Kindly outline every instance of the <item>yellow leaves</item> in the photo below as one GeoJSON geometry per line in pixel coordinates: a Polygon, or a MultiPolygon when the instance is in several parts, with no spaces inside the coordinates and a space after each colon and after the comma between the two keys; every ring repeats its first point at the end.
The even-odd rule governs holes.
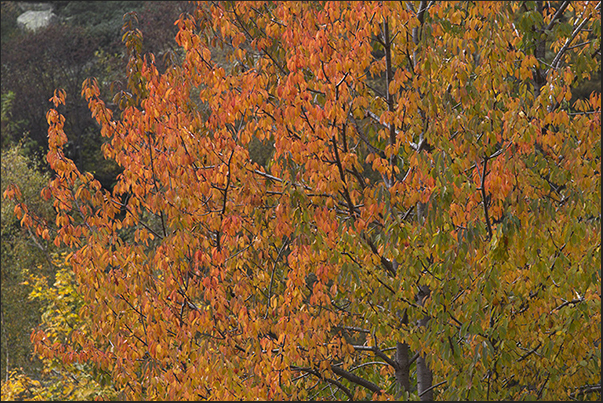
{"type": "MultiPolygon", "coordinates": [[[[580,123],[563,109],[548,113],[527,95],[530,87],[504,77],[515,73],[520,81],[530,81],[538,60],[515,49],[525,45],[511,27],[507,8],[434,4],[422,26],[394,4],[365,3],[236,5],[215,4],[210,20],[217,32],[234,45],[233,57],[255,61],[246,69],[215,65],[205,36],[193,34],[194,20],[182,19],[177,39],[185,50],[184,66],[169,78],[142,69],[150,93],[139,108],[126,109],[115,123],[108,109],[96,101],[98,87],[89,81],[82,90],[103,130],[113,140],[109,151],[125,170],[111,194],[93,192],[93,177],[76,171],[57,148],[63,145],[62,120],[56,111],[47,115],[53,125],[51,164],[74,190],[58,184],[43,191],[43,197],[61,199],[56,208],[77,211],[57,215],[58,242],[80,240],[72,261],[86,303],[78,313],[93,319],[93,332],[76,340],[87,354],[106,354],[95,359],[122,372],[112,380],[122,386],[131,381],[133,396],[144,388],[156,398],[293,396],[307,386],[287,373],[290,366],[306,366],[328,372],[333,362],[345,362],[349,368],[368,362],[369,355],[357,354],[351,344],[392,348],[403,338],[439,358],[432,366],[436,376],[449,375],[459,391],[467,392],[467,379],[446,372],[471,366],[472,391],[477,394],[491,361],[478,333],[500,334],[513,359],[500,356],[500,373],[526,369],[516,364],[518,338],[526,338],[525,346],[535,346],[538,316],[561,294],[543,274],[552,260],[569,231],[555,232],[557,249],[539,231],[564,221],[578,223],[574,214],[561,205],[547,210],[537,192],[549,170],[576,194],[585,194],[587,169],[575,167],[574,153],[590,150],[586,156],[596,155],[596,141],[585,136],[601,127],[596,120],[580,123]],[[389,82],[382,73],[385,67],[374,38],[382,29],[383,6],[393,31],[395,76],[389,82]],[[495,142],[504,150],[489,162],[485,190],[495,235],[489,244],[485,239],[484,206],[478,187],[482,153],[495,151],[495,142]],[[253,136],[274,143],[275,151],[258,176],[250,173],[248,146],[253,136]],[[430,284],[434,293],[424,306],[432,316],[430,327],[419,329],[412,324],[424,313],[411,304],[417,284],[430,284]],[[399,310],[405,308],[410,317],[404,336],[392,335],[390,326],[399,326],[399,310]],[[535,139],[546,152],[555,154],[556,166],[544,157],[533,159],[535,139]],[[414,54],[408,47],[414,26],[424,35],[414,54]],[[516,236],[504,230],[515,213],[523,232],[516,236]],[[395,94],[398,104],[392,113],[377,93],[395,94]],[[418,153],[409,144],[423,134],[430,146],[418,153]],[[582,141],[572,153],[563,148],[569,133],[582,141]],[[361,330],[345,342],[337,339],[344,326],[361,330]],[[390,277],[383,264],[396,258],[399,274],[390,277]],[[164,372],[152,367],[149,354],[171,369],[164,372]],[[468,351],[447,359],[443,346],[468,351]],[[568,126],[540,135],[543,125],[568,126]],[[389,137],[389,124],[399,130],[395,143],[389,137]],[[426,203],[421,222],[418,218],[418,201],[426,203]],[[81,232],[79,210],[90,229],[81,232]],[[123,194],[130,197],[124,207],[116,203],[123,194]],[[245,50],[245,29],[253,36],[245,50]],[[128,345],[116,343],[117,336],[129,339],[128,345]],[[386,186],[393,172],[398,182],[386,186]],[[368,108],[379,121],[365,115],[368,108]],[[495,24],[501,32],[487,31],[495,24]],[[563,163],[570,174],[561,175],[563,163]],[[243,23],[233,16],[236,8],[243,23]],[[393,168],[391,157],[400,157],[393,168]]],[[[580,246],[595,237],[596,224],[577,232],[558,258],[568,268],[574,267],[580,246]]],[[[378,370],[358,366],[354,373],[385,385],[392,370],[385,364],[378,370]]],[[[573,336],[561,311],[549,327],[573,336]]],[[[601,99],[575,103],[578,110],[597,109],[601,99]]],[[[563,102],[571,93],[560,86],[549,94],[563,102]]],[[[571,271],[573,281],[591,268],[584,260],[582,269],[571,271]]],[[[574,79],[570,69],[563,72],[564,86],[574,79]]],[[[66,300],[75,289],[60,282],[66,300]]],[[[18,204],[14,211],[27,221],[27,211],[18,204]]],[[[582,218],[590,216],[580,205],[572,204],[582,218]]],[[[47,240],[52,232],[42,228],[36,232],[47,240]]],[[[18,197],[11,187],[4,195],[18,197]]],[[[38,286],[35,298],[46,296],[38,286]]]]}
{"type": "Polygon", "coordinates": [[[162,343],[159,343],[155,345],[151,345],[150,349],[151,353],[152,354],[157,356],[157,358],[161,360],[163,358],[164,354],[164,349],[161,344],[162,343]],[[154,349],[155,351],[152,350],[154,349]]]}
{"type": "Polygon", "coordinates": [[[533,55],[525,55],[521,62],[521,64],[518,72],[516,72],[516,77],[522,80],[527,80],[532,79],[532,69],[537,65],[537,61],[533,55]]]}
{"type": "Polygon", "coordinates": [[[5,401],[28,400],[46,400],[46,397],[40,395],[43,390],[42,385],[38,380],[33,380],[26,375],[16,370],[14,370],[7,374],[7,379],[2,381],[1,392],[2,400],[5,401]]]}

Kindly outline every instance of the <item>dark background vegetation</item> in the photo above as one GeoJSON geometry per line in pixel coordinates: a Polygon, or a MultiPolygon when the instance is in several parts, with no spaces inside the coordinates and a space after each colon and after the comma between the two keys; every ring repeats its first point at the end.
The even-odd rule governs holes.
{"type": "Polygon", "coordinates": [[[98,128],[91,118],[85,102],[80,95],[82,82],[89,77],[97,77],[104,96],[123,88],[123,73],[127,62],[121,40],[124,14],[135,11],[138,19],[138,27],[143,33],[143,52],[155,54],[160,66],[164,54],[175,49],[176,44],[174,38],[178,28],[173,23],[181,13],[192,10],[193,5],[186,2],[107,2],[103,1],[83,2],[60,1],[51,3],[59,22],[34,32],[23,32],[17,27],[16,20],[23,9],[17,2],[2,2],[2,95],[14,93],[10,113],[12,125],[9,130],[2,129],[2,149],[23,140],[27,152],[38,157],[44,154],[47,147],[47,132],[46,113],[50,106],[48,101],[56,88],[63,88],[67,94],[67,104],[62,111],[66,118],[66,133],[69,139],[67,151],[80,170],[93,172],[105,188],[110,189],[117,173],[117,167],[101,158],[100,149],[101,141],[98,128]]]}

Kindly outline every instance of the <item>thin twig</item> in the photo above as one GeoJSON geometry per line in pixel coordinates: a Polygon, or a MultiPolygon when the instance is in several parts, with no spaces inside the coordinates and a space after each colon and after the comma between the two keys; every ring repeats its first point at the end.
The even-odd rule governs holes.
{"type": "Polygon", "coordinates": [[[378,394],[382,394],[382,391],[380,387],[372,382],[358,376],[342,369],[331,364],[331,369],[335,374],[344,378],[353,383],[357,384],[366,388],[378,394]]]}
{"type": "MultiPolygon", "coordinates": [[[[557,69],[559,63],[563,55],[568,49],[570,45],[575,38],[582,29],[585,24],[589,21],[590,15],[588,15],[584,20],[577,25],[572,34],[566,41],[553,60],[551,64],[551,68],[557,69]]],[[[600,2],[595,8],[595,10],[599,10],[601,4],[600,2]]],[[[546,75],[550,70],[548,68],[546,75]]]]}
{"type": "Polygon", "coordinates": [[[447,382],[447,380],[445,380],[441,382],[426,389],[419,394],[419,397],[423,396],[423,395],[437,387],[447,382]]]}
{"type": "Polygon", "coordinates": [[[332,384],[336,386],[344,392],[348,397],[350,401],[354,400],[352,394],[348,388],[340,382],[334,379],[328,377],[324,377],[321,373],[311,368],[305,368],[292,366],[291,369],[297,371],[305,372],[313,375],[320,379],[332,384]]]}
{"type": "Polygon", "coordinates": [[[487,171],[487,164],[488,158],[484,156],[483,163],[483,170],[481,176],[481,182],[480,187],[484,209],[485,218],[489,236],[489,240],[492,240],[493,234],[489,216],[487,202],[487,197],[485,189],[485,179],[487,174],[486,169],[487,171]]]}

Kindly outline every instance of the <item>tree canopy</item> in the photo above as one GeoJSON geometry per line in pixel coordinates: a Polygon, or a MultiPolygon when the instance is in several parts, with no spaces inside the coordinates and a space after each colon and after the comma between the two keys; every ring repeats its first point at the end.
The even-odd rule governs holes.
{"type": "MultiPolygon", "coordinates": [[[[159,72],[153,54],[141,54],[141,33],[133,28],[123,34],[129,54],[127,88],[114,95],[115,109],[108,108],[93,77],[83,83],[82,94],[107,141],[101,150],[123,169],[111,191],[103,189],[91,173],[81,172],[65,154],[65,120],[57,108],[68,101],[60,88],[51,99],[48,163],[56,174],[42,192],[55,206],[56,220],[42,221],[21,202],[14,208],[22,223],[45,239],[72,248],[68,260],[80,295],[79,324],[61,341],[42,329],[31,335],[39,355],[68,364],[89,363],[108,376],[122,399],[262,399],[271,400],[344,399],[498,400],[600,398],[601,331],[600,212],[600,91],[573,101],[571,89],[600,72],[600,2],[421,2],[205,2],[176,22],[182,58],[159,72]],[[273,143],[271,155],[261,166],[249,156],[253,141],[273,143]]],[[[19,201],[19,187],[10,185],[4,195],[19,201]]]]}

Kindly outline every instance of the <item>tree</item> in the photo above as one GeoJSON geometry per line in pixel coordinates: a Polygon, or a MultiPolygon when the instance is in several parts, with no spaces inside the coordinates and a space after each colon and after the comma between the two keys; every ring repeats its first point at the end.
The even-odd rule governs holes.
{"type": "MultiPolygon", "coordinates": [[[[65,92],[57,90],[51,100],[48,163],[57,174],[43,193],[55,201],[56,229],[38,228],[42,236],[74,249],[70,259],[83,305],[78,315],[91,326],[84,332],[73,332],[66,343],[51,342],[43,330],[31,335],[39,354],[69,362],[89,362],[111,374],[113,385],[125,399],[354,399],[489,400],[595,398],[600,397],[600,130],[600,92],[570,104],[572,89],[600,67],[600,3],[430,2],[391,2],[200,3],[195,14],[180,17],[177,38],[185,59],[159,74],[152,55],[141,55],[141,33],[134,28],[123,35],[130,53],[128,89],[116,95],[120,110],[107,109],[94,78],[85,81],[81,91],[108,141],[102,152],[124,169],[111,193],[64,155],[64,119],[55,109],[65,102],[65,92]],[[249,157],[250,139],[274,142],[274,153],[264,167],[249,157]],[[216,60],[220,46],[230,58],[216,60]]],[[[35,218],[19,203],[23,225],[34,226],[35,218]]]]}
{"type": "MultiPolygon", "coordinates": [[[[41,314],[41,305],[27,299],[28,291],[21,283],[27,279],[26,270],[40,265],[40,273],[50,277],[53,271],[48,258],[50,251],[46,242],[38,240],[32,231],[22,227],[14,212],[15,203],[4,201],[1,207],[1,237],[2,241],[0,254],[1,262],[1,321],[2,327],[0,371],[2,381],[6,378],[8,373],[14,368],[22,368],[30,375],[38,374],[42,363],[32,358],[32,347],[28,337],[39,322],[41,314]]],[[[42,173],[39,165],[24,155],[22,143],[1,152],[1,187],[3,191],[15,183],[19,183],[22,200],[39,217],[51,218],[53,212],[52,203],[41,198],[40,191],[48,184],[49,176],[42,173]]],[[[5,123],[5,110],[3,105],[3,126],[8,127],[12,125],[9,118],[5,123]]]]}
{"type": "MultiPolygon", "coordinates": [[[[57,359],[47,358],[43,360],[42,376],[30,376],[22,369],[12,369],[2,381],[2,400],[45,400],[49,401],[62,400],[92,400],[98,396],[115,400],[116,393],[106,372],[99,371],[93,364],[78,362],[67,364],[57,359]]],[[[74,330],[85,332],[89,324],[80,318],[77,312],[81,307],[81,297],[75,290],[72,271],[64,262],[68,256],[66,252],[52,252],[50,265],[55,268],[54,283],[49,284],[48,277],[40,274],[45,271],[37,266],[37,274],[25,269],[24,272],[26,279],[22,284],[24,290],[30,290],[29,300],[40,300],[43,310],[41,321],[49,341],[56,343],[66,342],[74,330]]]]}
{"type": "MultiPolygon", "coordinates": [[[[161,56],[176,45],[174,38],[177,28],[173,23],[182,11],[192,7],[186,2],[129,2],[104,3],[52,2],[60,22],[33,33],[20,31],[14,27],[15,34],[8,31],[2,47],[2,87],[3,99],[13,93],[13,119],[19,128],[2,129],[1,143],[3,150],[15,144],[23,137],[27,138],[26,148],[34,158],[43,159],[43,154],[37,150],[47,150],[47,125],[45,114],[48,108],[48,99],[56,88],[64,88],[72,102],[63,111],[67,119],[66,131],[70,140],[66,148],[68,156],[75,161],[79,169],[94,172],[95,176],[107,189],[111,188],[118,173],[116,167],[111,161],[100,158],[101,138],[97,124],[90,117],[85,100],[79,98],[82,80],[91,75],[98,77],[104,94],[112,92],[114,87],[121,89],[121,82],[124,78],[123,70],[127,62],[116,49],[121,49],[120,30],[123,14],[138,10],[141,20],[141,28],[145,34],[144,49],[161,56]]],[[[15,24],[19,9],[11,2],[2,2],[3,32],[15,24]]]]}
{"type": "MultiPolygon", "coordinates": [[[[31,331],[41,324],[52,342],[66,342],[74,326],[83,331],[87,328],[85,320],[80,319],[77,314],[81,298],[75,289],[76,284],[73,280],[73,271],[64,262],[67,252],[60,250],[49,241],[37,238],[31,229],[22,228],[14,212],[15,202],[5,201],[2,205],[1,235],[2,239],[1,258],[2,311],[1,316],[2,331],[1,348],[2,400],[91,400],[95,395],[111,396],[110,383],[106,374],[85,363],[66,365],[55,359],[36,359],[30,340],[31,331]]],[[[49,178],[40,165],[28,158],[21,143],[2,152],[2,191],[19,184],[20,201],[39,218],[47,221],[53,219],[52,202],[42,199],[40,192],[47,185],[49,178]]],[[[3,107],[3,124],[5,116],[3,107]]]]}
{"type": "MultiPolygon", "coordinates": [[[[45,150],[47,125],[44,115],[48,108],[47,101],[57,87],[63,87],[71,94],[78,95],[82,80],[90,74],[86,64],[92,59],[96,45],[94,39],[86,35],[84,29],[72,28],[62,25],[52,25],[32,34],[22,35],[4,44],[2,48],[2,93],[13,92],[17,95],[13,102],[13,112],[15,119],[24,121],[22,132],[2,133],[3,137],[8,135],[21,136],[25,130],[29,138],[45,150]]],[[[70,118],[70,132],[79,137],[90,122],[84,102],[72,103],[66,112],[70,118]]],[[[14,139],[3,139],[3,145],[9,144],[9,140],[16,144],[20,137],[14,139]]]]}

